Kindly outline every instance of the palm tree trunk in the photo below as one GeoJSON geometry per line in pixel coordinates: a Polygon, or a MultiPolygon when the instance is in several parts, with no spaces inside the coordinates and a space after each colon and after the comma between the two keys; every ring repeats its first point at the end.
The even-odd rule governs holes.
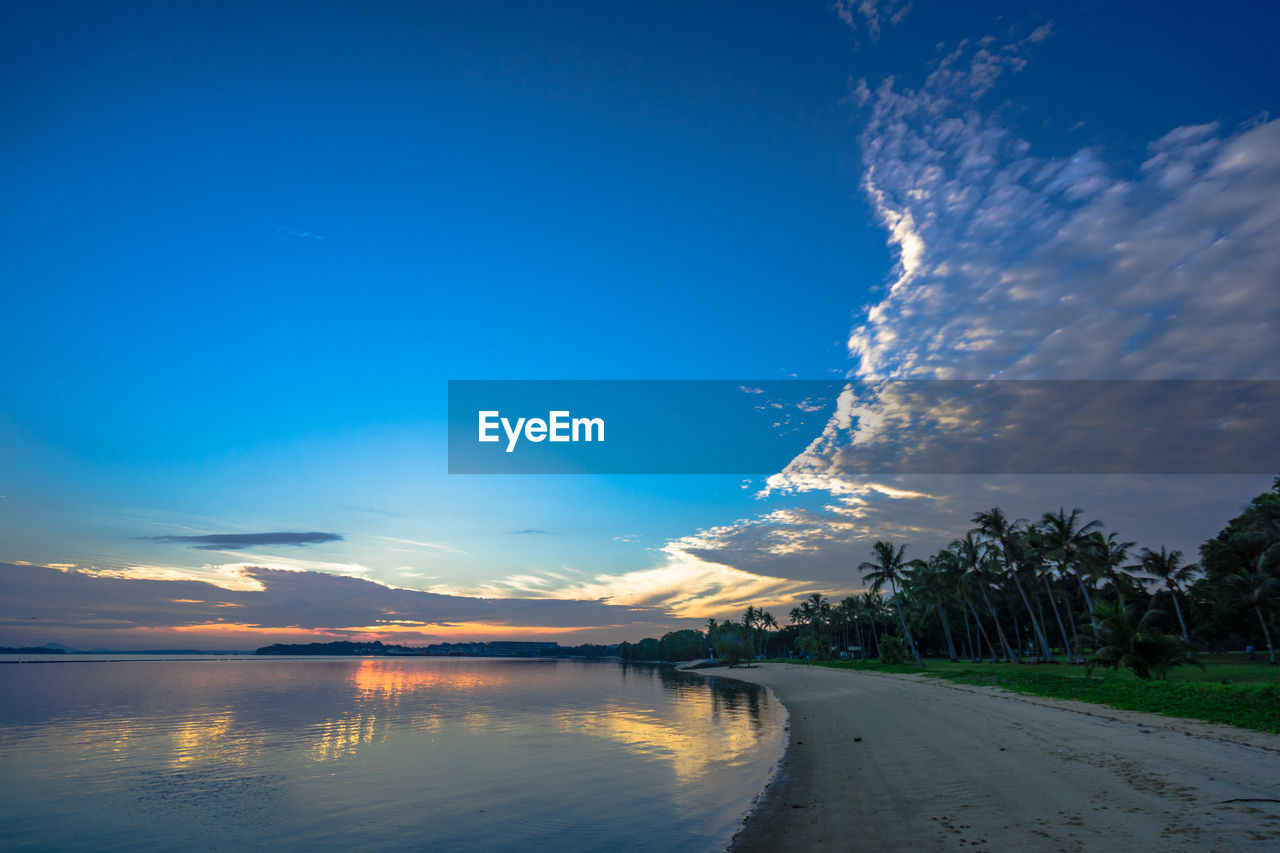
{"type": "MultiPolygon", "coordinates": [[[[1077,621],[1073,617],[1074,615],[1069,605],[1069,597],[1064,594],[1064,606],[1071,631],[1073,645],[1078,655],[1083,659],[1084,651],[1084,647],[1079,637],[1077,625],[1077,621]]],[[[1095,643],[1095,648],[1097,647],[1097,643],[1095,643]]]]}
{"type": "MultiPolygon", "coordinates": [[[[1095,649],[1099,647],[1100,643],[1098,636],[1098,628],[1097,621],[1094,615],[1091,597],[1085,584],[1082,577],[1077,573],[1076,578],[1084,598],[1085,604],[1090,617],[1095,649]]],[[[1124,607],[1123,595],[1120,589],[1120,585],[1113,580],[1122,608],[1124,607]]]]}
{"type": "Polygon", "coordinates": [[[1259,606],[1255,604],[1255,611],[1258,617],[1264,633],[1264,637],[1268,647],[1270,662],[1272,664],[1277,664],[1276,652],[1272,643],[1270,632],[1261,610],[1259,606]]]}
{"type": "Polygon", "coordinates": [[[965,644],[966,658],[972,662],[974,660],[973,649],[972,634],[970,626],[970,619],[968,610],[962,606],[962,614],[964,619],[965,635],[965,644]]]}
{"type": "Polygon", "coordinates": [[[973,612],[975,622],[977,623],[977,629],[981,638],[985,641],[992,656],[992,663],[998,662],[998,656],[995,648],[991,641],[990,637],[982,624],[978,611],[971,601],[966,596],[966,601],[973,612]]]}
{"type": "Polygon", "coordinates": [[[981,591],[985,601],[991,613],[1000,641],[1009,661],[1016,660],[1012,648],[1009,644],[999,620],[998,614],[992,603],[985,587],[981,587],[981,591]]]}
{"type": "Polygon", "coordinates": [[[896,584],[893,584],[893,590],[895,606],[907,641],[918,666],[924,667],[918,651],[916,648],[913,637],[908,626],[903,613],[896,588],[896,584]]]}
{"type": "MultiPolygon", "coordinates": [[[[1093,611],[1092,601],[1087,588],[1080,575],[1076,572],[1076,578],[1081,591],[1083,595],[1086,606],[1091,615],[1093,611]]],[[[1119,595],[1119,587],[1117,584],[1117,591],[1119,595]]]]}
{"type": "Polygon", "coordinates": [[[948,620],[940,599],[935,599],[935,604],[943,629],[950,661],[954,662],[958,661],[958,657],[956,653],[948,620]]]}
{"type": "Polygon", "coordinates": [[[1059,628],[1065,652],[1069,661],[1074,661],[1074,657],[1061,616],[1052,592],[1052,588],[1046,573],[1043,578],[1051,607],[1059,628]]]}
{"type": "Polygon", "coordinates": [[[1028,613],[1034,632],[1041,647],[1043,657],[1047,661],[1051,662],[1055,660],[1048,642],[1047,637],[1032,608],[1030,600],[1020,581],[1016,568],[1010,570],[1010,572],[1028,613]]]}
{"type": "Polygon", "coordinates": [[[1083,647],[1079,640],[1077,628],[1077,620],[1074,619],[1069,595],[1064,587],[1063,593],[1064,599],[1064,608],[1071,631],[1072,642],[1077,652],[1083,655],[1083,647]]]}
{"type": "Polygon", "coordinates": [[[1190,647],[1189,640],[1189,634],[1180,607],[1177,596],[1177,590],[1171,588],[1170,593],[1175,606],[1175,610],[1181,629],[1183,642],[1186,647],[1186,654],[1189,659],[1193,657],[1190,647]]]}

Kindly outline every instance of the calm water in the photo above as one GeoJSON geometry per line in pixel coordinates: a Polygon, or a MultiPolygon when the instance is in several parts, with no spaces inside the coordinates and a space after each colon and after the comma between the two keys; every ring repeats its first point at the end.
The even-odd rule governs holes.
{"type": "Polygon", "coordinates": [[[603,662],[473,659],[257,659],[31,663],[0,665],[0,847],[6,850],[421,850],[721,850],[773,770],[784,746],[785,712],[771,695],[752,685],[675,672],[671,668],[603,662]]]}

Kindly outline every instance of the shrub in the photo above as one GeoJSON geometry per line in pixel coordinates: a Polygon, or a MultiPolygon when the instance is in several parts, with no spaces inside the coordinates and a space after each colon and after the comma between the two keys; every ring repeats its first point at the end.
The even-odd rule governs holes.
{"type": "Polygon", "coordinates": [[[720,659],[729,666],[733,667],[744,661],[751,661],[754,656],[754,651],[750,643],[745,639],[733,637],[722,639],[717,645],[717,649],[720,659]]]}
{"type": "Polygon", "coordinates": [[[903,638],[894,636],[880,637],[880,659],[882,663],[891,664],[905,664],[909,656],[909,651],[906,642],[903,638]]]}
{"type": "Polygon", "coordinates": [[[1170,668],[1189,663],[1203,668],[1202,664],[1186,656],[1186,649],[1181,641],[1160,631],[1152,622],[1161,615],[1159,610],[1149,610],[1141,620],[1135,620],[1135,607],[1117,604],[1099,603],[1094,609],[1099,639],[1102,644],[1093,659],[1088,662],[1086,671],[1090,673],[1097,667],[1118,669],[1122,666],[1131,670],[1139,679],[1150,680],[1155,677],[1165,681],[1170,668]]]}

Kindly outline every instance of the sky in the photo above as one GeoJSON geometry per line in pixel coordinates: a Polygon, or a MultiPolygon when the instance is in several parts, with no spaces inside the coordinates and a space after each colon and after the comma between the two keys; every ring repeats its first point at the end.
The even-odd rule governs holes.
{"type": "Polygon", "coordinates": [[[412,643],[538,636],[566,643],[630,641],[764,605],[780,616],[812,590],[838,596],[864,587],[856,569],[876,539],[892,539],[920,557],[964,533],[974,512],[1000,505],[1014,518],[1077,506],[1138,546],[1194,548],[1272,481],[1270,475],[857,475],[840,467],[840,411],[791,464],[752,475],[449,475],[447,403],[449,380],[1280,379],[1280,57],[1280,12],[1260,4],[839,2],[781,4],[33,3],[15,5],[0,39],[4,320],[0,402],[0,644],[115,648],[251,648],[271,642],[375,637],[412,643]]]}

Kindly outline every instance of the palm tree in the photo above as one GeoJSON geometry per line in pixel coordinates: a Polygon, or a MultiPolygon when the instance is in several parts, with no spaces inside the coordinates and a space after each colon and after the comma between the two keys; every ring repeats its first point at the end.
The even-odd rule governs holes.
{"type": "MultiPolygon", "coordinates": [[[[1079,555],[1085,544],[1086,537],[1103,525],[1096,520],[1081,524],[1079,518],[1084,510],[1076,508],[1068,515],[1061,506],[1057,513],[1044,513],[1039,526],[1041,544],[1045,551],[1045,555],[1056,562],[1059,575],[1065,580],[1069,573],[1074,574],[1084,599],[1086,609],[1089,613],[1096,641],[1097,637],[1097,625],[1093,618],[1093,603],[1080,569],[1079,555]]],[[[1071,620],[1070,602],[1068,598],[1068,619],[1071,620]]]]}
{"type": "MultiPolygon", "coordinates": [[[[820,649],[819,642],[819,632],[825,632],[825,627],[830,611],[829,601],[819,593],[811,593],[809,598],[801,602],[800,606],[792,609],[790,616],[792,622],[796,624],[807,624],[810,629],[810,636],[816,651],[820,649]]],[[[827,649],[828,653],[830,647],[828,643],[827,649]]]]}
{"type": "Polygon", "coordinates": [[[1258,619],[1268,648],[1270,663],[1277,664],[1277,657],[1267,622],[1263,613],[1263,606],[1270,604],[1280,590],[1280,581],[1269,572],[1270,563],[1280,563],[1280,542],[1258,557],[1254,566],[1240,568],[1237,573],[1229,579],[1230,590],[1238,600],[1252,607],[1258,619]]]}
{"type": "Polygon", "coordinates": [[[1183,643],[1188,646],[1187,654],[1191,657],[1189,633],[1180,606],[1178,598],[1182,585],[1190,581],[1195,575],[1198,569],[1197,564],[1181,565],[1182,552],[1178,550],[1168,552],[1162,545],[1158,554],[1147,548],[1143,548],[1140,564],[1131,568],[1138,568],[1164,583],[1172,598],[1182,634],[1183,643]]]}
{"type": "Polygon", "coordinates": [[[753,658],[756,653],[756,632],[759,619],[760,613],[753,605],[749,605],[743,615],[742,622],[747,631],[750,644],[751,644],[753,658]]]}
{"type": "Polygon", "coordinates": [[[1051,662],[1055,660],[1045,633],[1031,606],[1031,602],[1019,578],[1019,567],[1014,557],[1015,546],[1020,536],[1020,529],[1025,522],[1021,520],[1010,522],[1000,508],[993,508],[989,511],[977,513],[972,520],[976,526],[975,531],[989,538],[999,546],[1005,568],[1014,582],[1030,618],[1033,630],[1041,649],[1042,659],[1051,662]]]}
{"type": "MultiPolygon", "coordinates": [[[[966,649],[971,660],[980,663],[982,655],[979,641],[976,645],[970,627],[969,618],[972,605],[968,592],[966,581],[966,568],[955,551],[949,545],[935,554],[931,561],[937,566],[945,593],[945,599],[958,605],[964,622],[966,649]]],[[[987,637],[979,619],[978,627],[980,639],[987,637]]]]}
{"type": "Polygon", "coordinates": [[[797,626],[810,624],[811,618],[808,610],[803,603],[796,607],[792,608],[789,614],[790,623],[797,626]]]}
{"type": "Polygon", "coordinates": [[[886,618],[887,606],[882,596],[867,591],[860,596],[860,610],[868,617],[875,651],[875,657],[880,657],[881,652],[880,648],[878,627],[886,618]]]}
{"type": "Polygon", "coordinates": [[[1128,550],[1134,546],[1134,542],[1117,542],[1117,534],[1113,532],[1104,537],[1100,531],[1094,531],[1083,539],[1081,554],[1081,566],[1092,584],[1101,579],[1106,579],[1114,590],[1120,604],[1125,604],[1125,591],[1135,589],[1139,582],[1133,575],[1120,570],[1120,566],[1127,558],[1128,550]]]}
{"type": "Polygon", "coordinates": [[[1019,659],[1005,634],[996,609],[989,595],[989,588],[994,585],[999,566],[995,554],[989,551],[984,544],[975,539],[972,530],[961,540],[954,540],[949,547],[956,553],[966,577],[971,585],[977,588],[992,617],[1005,659],[1012,662],[1019,659]]]}
{"type": "MultiPolygon", "coordinates": [[[[1031,552],[1032,567],[1035,575],[1043,581],[1047,597],[1060,632],[1060,636],[1065,653],[1071,662],[1076,660],[1054,592],[1052,581],[1057,570],[1059,577],[1065,578],[1065,574],[1059,566],[1054,566],[1045,559],[1051,552],[1050,546],[1045,543],[1040,528],[1032,527],[1027,532],[1027,544],[1031,552]]],[[[1067,601],[1068,619],[1071,623],[1074,635],[1075,624],[1071,619],[1069,600],[1067,601]]]]}
{"type": "Polygon", "coordinates": [[[774,616],[768,611],[761,611],[759,615],[760,624],[764,630],[764,642],[763,655],[767,658],[768,645],[772,635],[769,630],[777,631],[778,624],[774,616]]]}
{"type": "Polygon", "coordinates": [[[863,562],[859,567],[865,580],[871,581],[870,590],[877,594],[886,582],[890,585],[893,599],[905,637],[919,667],[923,665],[903,613],[897,587],[905,580],[904,545],[895,549],[891,542],[877,541],[873,548],[873,553],[876,558],[875,562],[863,562]]]}
{"type": "Polygon", "coordinates": [[[1160,610],[1150,610],[1139,620],[1135,618],[1135,606],[1100,602],[1095,612],[1102,642],[1094,657],[1087,665],[1087,673],[1099,665],[1117,670],[1122,666],[1131,670],[1139,679],[1149,680],[1154,676],[1166,681],[1168,669],[1188,663],[1204,668],[1202,664],[1183,655],[1184,648],[1176,638],[1162,633],[1152,623],[1160,614],[1160,610]]]}
{"type": "Polygon", "coordinates": [[[840,638],[839,647],[841,655],[845,653],[849,645],[849,629],[853,622],[853,612],[845,606],[845,600],[833,605],[830,610],[831,618],[831,629],[834,634],[838,632],[840,638]]]}
{"type": "Polygon", "coordinates": [[[863,620],[866,619],[870,628],[871,616],[867,603],[867,597],[860,597],[851,595],[842,600],[841,605],[851,617],[853,622],[857,647],[859,651],[859,658],[866,657],[867,647],[862,628],[863,620]]]}
{"type": "Polygon", "coordinates": [[[815,598],[819,599],[817,605],[820,616],[820,626],[825,634],[826,640],[826,653],[828,657],[831,650],[834,646],[833,629],[833,609],[829,600],[817,594],[812,594],[811,600],[815,598]]]}
{"type": "Polygon", "coordinates": [[[922,597],[932,603],[942,629],[950,661],[955,663],[959,660],[954,644],[943,600],[947,585],[947,579],[944,573],[944,565],[947,560],[937,553],[929,562],[918,560],[911,561],[908,580],[910,585],[922,593],[922,597]]]}

